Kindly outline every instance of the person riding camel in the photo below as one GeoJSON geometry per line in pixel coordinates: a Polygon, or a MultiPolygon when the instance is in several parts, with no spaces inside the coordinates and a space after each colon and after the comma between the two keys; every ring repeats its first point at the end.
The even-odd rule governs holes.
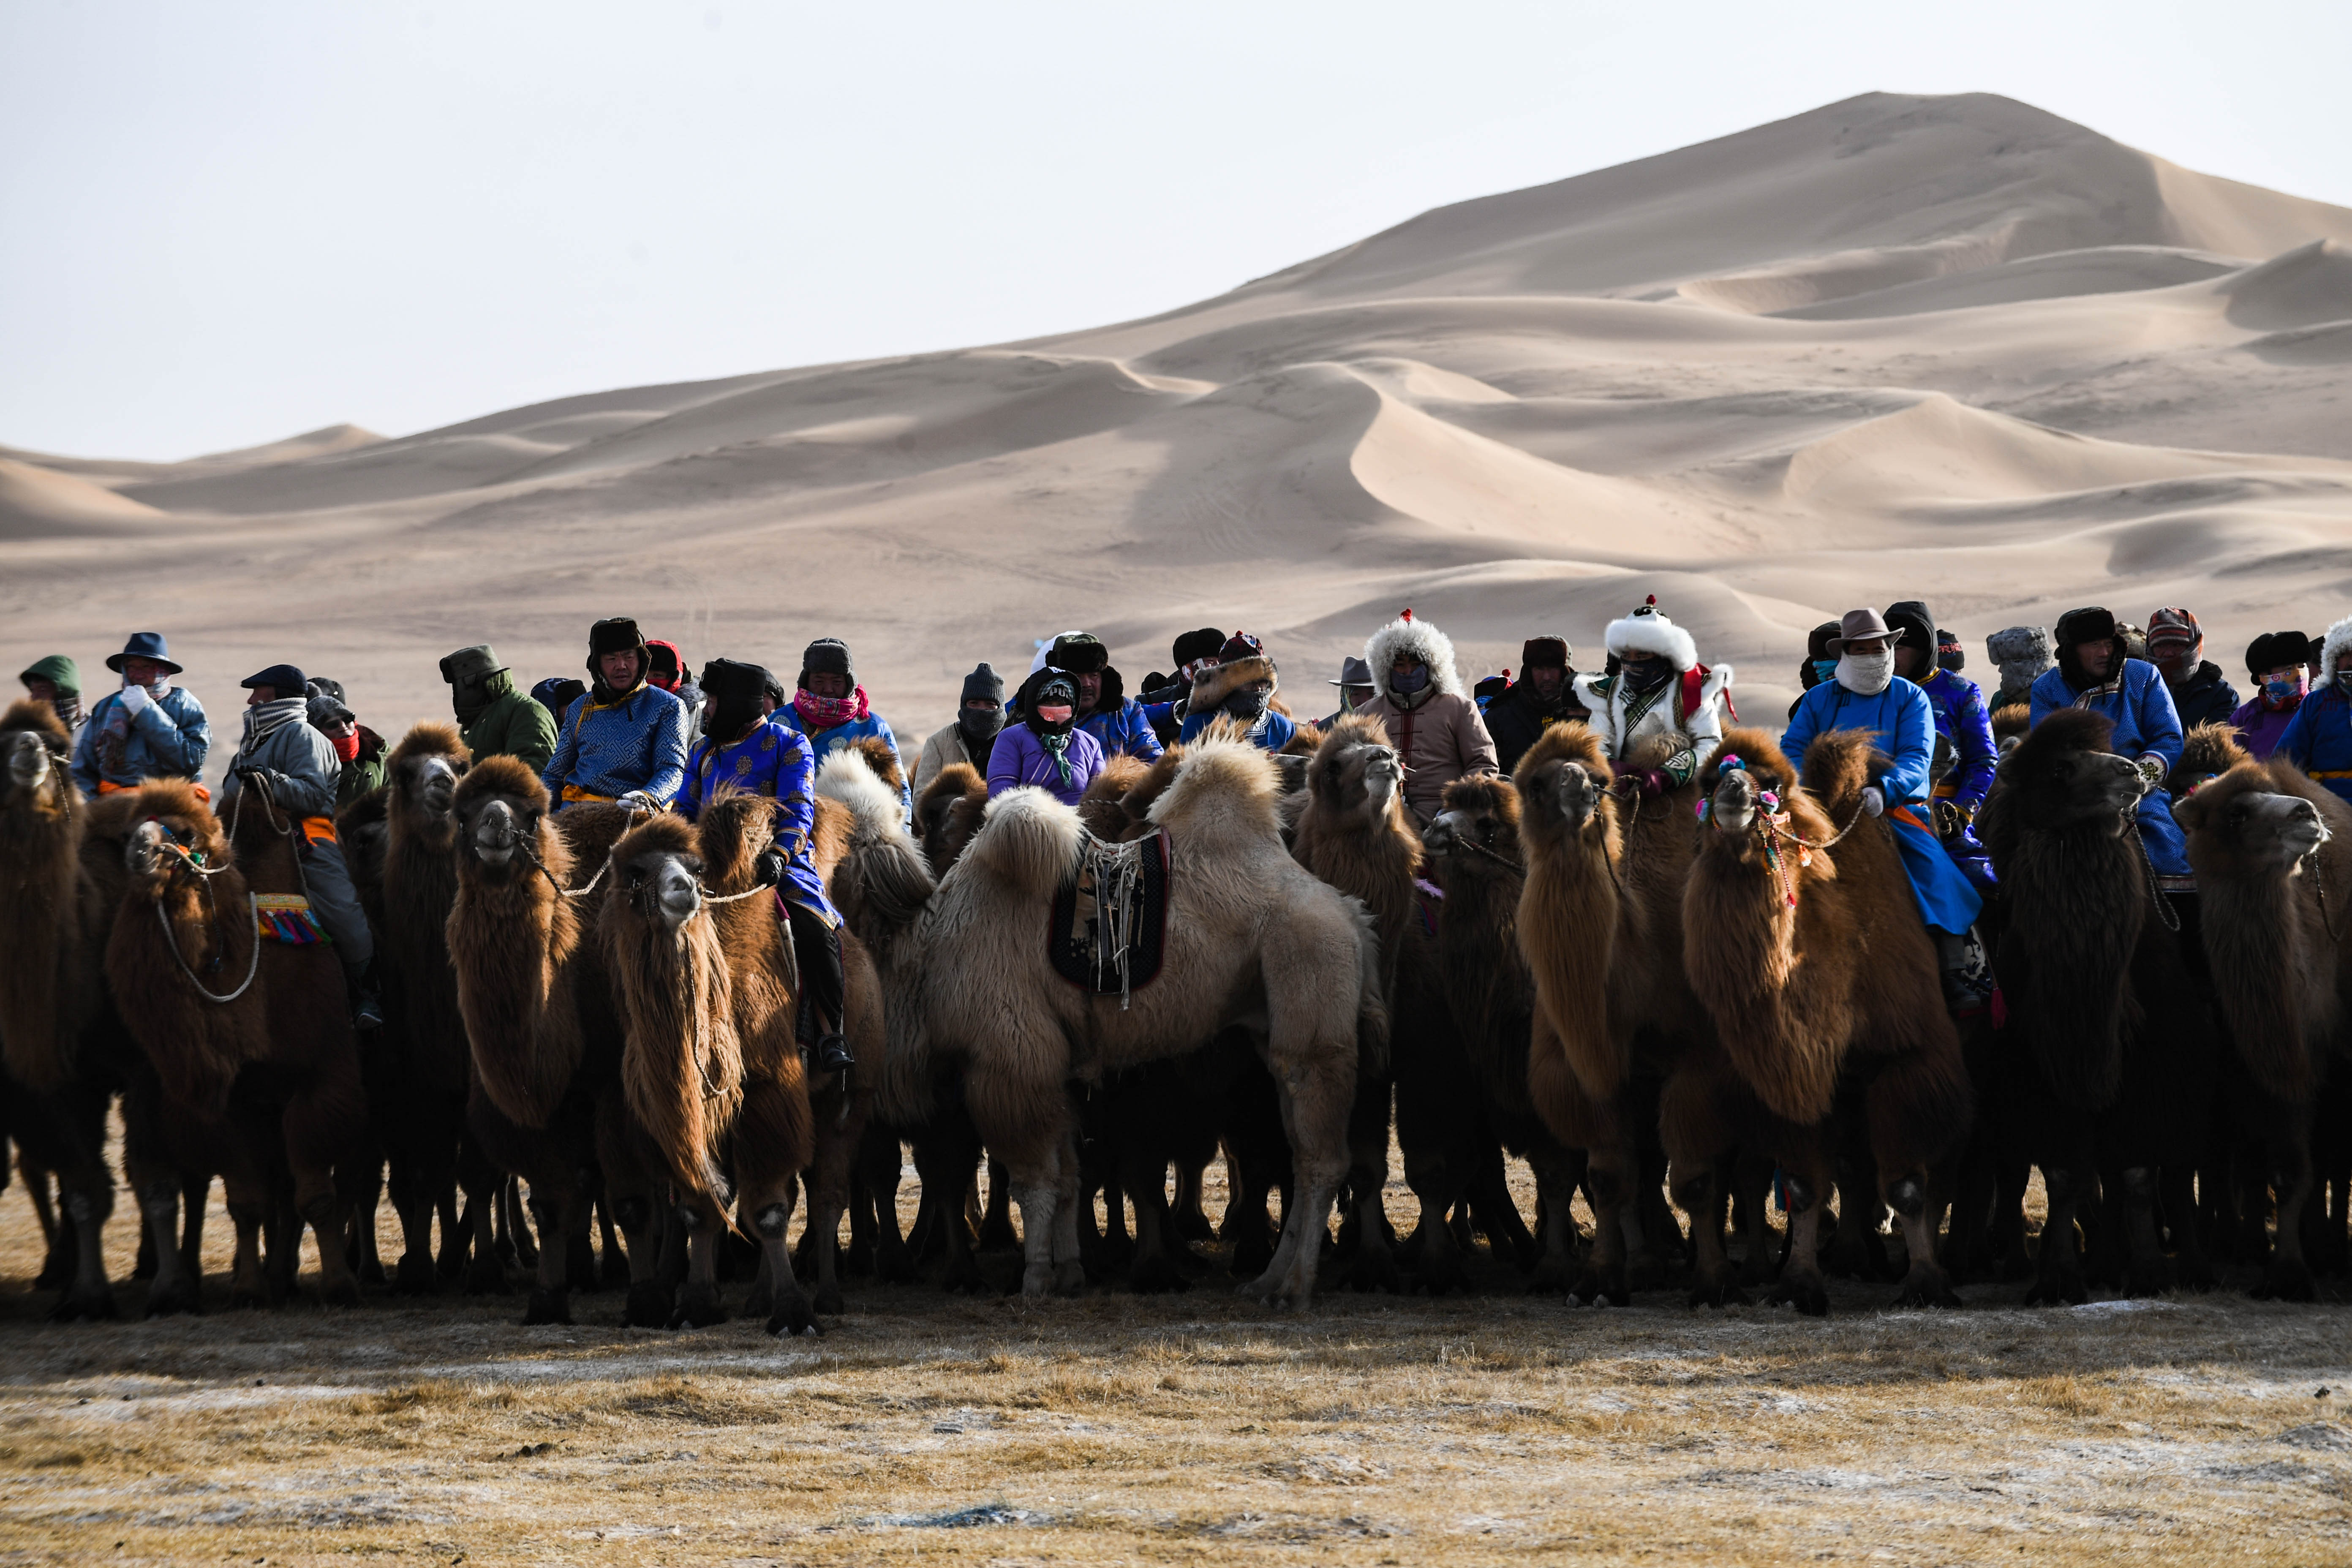
{"type": "Polygon", "coordinates": [[[1809,634],[1807,657],[1799,665],[1801,697],[1790,705],[1789,715],[1793,718],[1803,693],[1833,678],[1836,660],[1826,654],[1827,644],[1840,633],[1840,622],[1832,620],[1818,626],[1809,634]]]}
{"type": "Polygon", "coordinates": [[[336,811],[383,785],[387,780],[386,761],[390,746],[382,735],[359,722],[340,694],[325,689],[315,678],[310,683],[305,711],[309,723],[327,739],[341,764],[334,789],[336,811]]]}
{"type": "Polygon", "coordinates": [[[2037,724],[2051,712],[2072,707],[2105,714],[2114,722],[2111,750],[2137,763],[2151,786],[2138,804],[2136,818],[2141,842],[2166,892],[2194,893],[2182,831],[2173,818],[2165,778],[2181,759],[2184,733],[2165,681],[2154,664],[2126,656],[2125,630],[2105,608],[2094,606],[2069,610],[2054,626],[2055,667],[2038,678],[2032,688],[2031,721],[2037,724]]]}
{"type": "Polygon", "coordinates": [[[638,812],[666,810],[684,783],[687,717],[677,697],[646,682],[649,655],[634,618],[614,617],[595,622],[590,632],[589,689],[571,704],[541,777],[558,811],[582,802],[615,802],[638,812]]]}
{"type": "Polygon", "coordinates": [[[1242,726],[1246,738],[1264,751],[1278,752],[1290,742],[1297,731],[1296,721],[1272,705],[1278,684],[1277,668],[1258,639],[1238,630],[1220,648],[1215,665],[1203,668],[1195,679],[1178,738],[1189,743],[1222,717],[1242,726]]]}
{"type": "Polygon", "coordinates": [[[1126,753],[1148,763],[1157,762],[1164,749],[1140,702],[1127,697],[1121,674],[1109,665],[1107,647],[1090,634],[1079,630],[1062,633],[1041,655],[1036,668],[1049,664],[1072,675],[1076,679],[1076,727],[1094,737],[1107,758],[1126,753]]]}
{"type": "Polygon", "coordinates": [[[678,699],[687,715],[689,741],[698,733],[704,705],[703,694],[692,678],[680,647],[676,643],[652,637],[646,640],[649,657],[647,681],[678,699]]]}
{"type": "Polygon", "coordinates": [[[1425,826],[1442,810],[1444,787],[1463,777],[1499,772],[1493,738],[1460,679],[1452,642],[1437,627],[1415,618],[1409,607],[1368,639],[1362,658],[1376,688],[1372,698],[1355,710],[1381,721],[1405,770],[1404,797],[1418,826],[1425,826]]]}
{"type": "Polygon", "coordinates": [[[88,796],[134,789],[150,777],[198,778],[210,746],[210,729],[202,705],[191,691],[171,681],[184,668],[170,658],[165,637],[161,633],[141,632],[131,635],[122,652],[106,658],[107,668],[121,676],[121,689],[101,698],[92,709],[75,745],[70,770],[77,784],[88,796]]]}
{"type": "Polygon", "coordinates": [[[61,654],[46,656],[20,673],[20,679],[31,700],[49,704],[71,735],[83,721],[79,675],[73,658],[61,654]]]}
{"type": "MultiPolygon", "coordinates": [[[[871,710],[866,689],[856,682],[851,651],[841,639],[827,637],[812,641],[804,651],[790,706],[777,710],[776,718],[807,737],[818,760],[866,739],[879,739],[896,757],[900,754],[890,724],[871,710]]],[[[910,821],[912,795],[904,780],[902,758],[901,805],[910,821]]]]}
{"type": "Polygon", "coordinates": [[[477,761],[493,755],[512,755],[535,773],[544,772],[555,748],[559,716],[570,707],[569,698],[559,704],[540,702],[519,689],[509,668],[499,662],[492,646],[477,645],[455,651],[439,661],[442,678],[451,688],[452,709],[471,757],[477,761]]]}
{"type": "Polygon", "coordinates": [[[1188,710],[1192,689],[1201,672],[1215,665],[1227,636],[1218,627],[1205,627],[1176,636],[1171,647],[1174,674],[1162,677],[1156,673],[1147,680],[1139,698],[1146,717],[1163,746],[1176,744],[1188,710]]]}
{"type": "Polygon", "coordinates": [[[774,800],[774,841],[758,863],[761,885],[775,887],[779,910],[789,931],[807,1002],[799,1011],[801,1042],[820,1072],[848,1071],[856,1063],[843,1030],[845,976],[840,935],[842,921],[811,860],[816,754],[808,738],[770,710],[764,697],[773,679],[763,666],[719,658],[704,664],[697,689],[704,697],[702,733],[690,751],[676,809],[691,822],[721,786],[774,800]]]}
{"type": "Polygon", "coordinates": [[[1612,763],[1632,758],[1640,743],[1654,735],[1675,735],[1680,742],[1659,767],[1619,769],[1618,788],[1651,798],[1682,786],[1704,766],[1720,743],[1734,672],[1729,664],[1711,668],[1699,662],[1692,637],[1660,612],[1653,595],[1629,615],[1609,624],[1605,633],[1606,651],[1620,662],[1616,672],[1578,679],[1578,696],[1591,711],[1590,724],[1612,763]]]}
{"type": "Polygon", "coordinates": [[[988,773],[988,796],[992,799],[1009,790],[1027,786],[1042,787],[1066,805],[1076,806],[1105,762],[1099,742],[1076,726],[1077,678],[1048,665],[1032,673],[1013,700],[1011,719],[996,739],[988,773]]]}
{"type": "Polygon", "coordinates": [[[995,741],[1005,721],[1004,682],[989,663],[983,661],[964,678],[957,717],[930,735],[923,744],[910,788],[918,798],[946,767],[964,763],[985,777],[995,741]]]}
{"type": "Polygon", "coordinates": [[[1500,771],[1509,774],[1524,753],[1550,724],[1588,721],[1591,714],[1576,698],[1573,684],[1572,650],[1564,638],[1537,636],[1523,643],[1519,678],[1485,709],[1484,719],[1495,744],[1500,771]]]}
{"type": "Polygon", "coordinates": [[[2247,668],[2255,685],[2255,695],[2230,716],[2243,749],[2259,761],[2271,756],[2311,688],[2304,657],[2310,639],[2298,630],[2263,634],[2249,646],[2246,656],[2247,668]]]}
{"type": "MultiPolygon", "coordinates": [[[[1867,608],[1848,612],[1828,647],[1836,663],[1834,677],[1806,692],[1780,741],[1783,754],[1801,768],[1808,746],[1820,735],[1837,730],[1867,729],[1887,762],[1863,791],[1861,810],[1883,820],[1891,831],[1925,924],[1936,942],[1947,1001],[1957,1015],[1976,1011],[1990,993],[1968,939],[1981,908],[1981,898],[1924,818],[1937,741],[1935,705],[1921,686],[1895,673],[1897,642],[1916,629],[1909,616],[1900,629],[1867,608]]],[[[1918,653],[1932,660],[1933,617],[1921,616],[1927,626],[1918,653]]]]}
{"type": "Polygon", "coordinates": [[[1991,788],[1998,759],[1988,711],[1977,684],[1942,666],[1940,636],[1929,607],[1922,601],[1900,601],[1890,605],[1883,618],[1897,636],[1893,649],[1895,675],[1919,687],[1928,699],[1934,720],[1934,756],[1930,768],[1933,830],[1951,858],[1980,890],[1991,887],[1989,856],[1972,830],[1974,818],[1991,788]]]}
{"type": "Polygon", "coordinates": [[[1360,656],[1350,655],[1343,658],[1339,677],[1326,682],[1339,689],[1340,704],[1336,712],[1319,721],[1318,728],[1328,731],[1338,719],[1359,710],[1373,699],[1375,692],[1369,668],[1360,656]]]}
{"type": "Polygon", "coordinates": [[[1991,712],[2015,705],[2032,705],[2032,687],[2043,675],[2055,668],[2050,631],[2042,626],[2018,626],[1991,634],[1986,640],[1987,655],[2001,674],[1999,690],[1987,700],[1991,712]]]}
{"type": "Polygon", "coordinates": [[[353,1026],[363,1030],[381,1026],[383,1017],[373,965],[373,936],[337,838],[333,820],[341,759],[328,737],[310,725],[309,682],[297,667],[278,663],[240,682],[248,693],[240,744],[221,784],[218,815],[229,821],[241,794],[257,788],[269,810],[292,819],[304,894],[318,924],[334,944],[352,994],[353,1026]]]}
{"type": "Polygon", "coordinates": [[[2323,640],[2319,675],[2277,741],[2274,754],[2287,757],[2297,767],[2343,798],[2352,801],[2352,668],[2344,656],[2352,647],[2352,616],[2331,625],[2323,640]]]}
{"type": "Polygon", "coordinates": [[[2184,608],[2169,607],[2157,609],[2148,619],[2147,644],[2149,658],[2162,673],[2183,731],[2203,722],[2227,722],[2239,702],[2236,691],[2227,681],[2220,666],[2203,658],[2203,632],[2194,615],[2184,608]]]}

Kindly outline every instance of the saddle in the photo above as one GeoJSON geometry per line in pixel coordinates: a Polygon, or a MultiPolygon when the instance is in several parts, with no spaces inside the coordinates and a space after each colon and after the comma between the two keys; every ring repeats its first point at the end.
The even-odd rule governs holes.
{"type": "Polygon", "coordinates": [[[257,894],[253,896],[258,939],[291,945],[310,945],[328,942],[307,897],[298,894],[257,894]]]}
{"type": "Polygon", "coordinates": [[[1118,995],[1124,1011],[1133,992],[1157,978],[1164,959],[1170,872],[1169,836],[1164,829],[1141,839],[1116,845],[1088,836],[1074,874],[1056,889],[1051,908],[1047,936],[1049,960],[1056,974],[1096,995],[1118,995]]]}

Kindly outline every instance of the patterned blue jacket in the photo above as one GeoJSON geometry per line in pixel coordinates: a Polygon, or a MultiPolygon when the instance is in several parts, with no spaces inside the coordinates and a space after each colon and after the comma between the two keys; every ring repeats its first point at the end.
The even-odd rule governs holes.
{"type": "Polygon", "coordinates": [[[741,740],[723,747],[707,736],[697,742],[690,752],[676,808],[691,821],[723,784],[776,801],[775,844],[788,858],[784,881],[779,886],[779,897],[818,914],[830,926],[839,926],[839,918],[809,859],[814,819],[813,786],[816,764],[814,750],[803,734],[779,721],[781,714],[763,721],[741,740]]]}
{"type": "Polygon", "coordinates": [[[582,800],[610,800],[638,790],[667,805],[677,796],[685,777],[687,715],[677,698],[657,688],[643,684],[614,703],[594,704],[593,690],[573,700],[560,727],[555,750],[541,776],[557,810],[582,800]]]}
{"type": "Polygon", "coordinates": [[[819,763],[827,755],[847,748],[865,738],[879,738],[900,758],[902,808],[908,821],[911,822],[911,793],[906,781],[908,770],[887,721],[870,710],[865,717],[814,732],[808,731],[797,710],[787,704],[775,711],[771,718],[807,738],[819,763]]]}
{"type": "Polygon", "coordinates": [[[1121,753],[1131,755],[1148,763],[1159,760],[1164,749],[1144,706],[1134,699],[1123,699],[1118,709],[1094,713],[1075,727],[1095,737],[1106,758],[1121,753]]]}
{"type": "MultiPolygon", "coordinates": [[[[2118,690],[2091,699],[2084,706],[2113,720],[2112,751],[2133,761],[2150,753],[2161,759],[2168,772],[2179,765],[2186,740],[2172,699],[2157,666],[2144,660],[2125,658],[2118,690]]],[[[2159,785],[2144,795],[2136,814],[2141,837],[2158,873],[2167,876],[2189,876],[2182,832],[2171,815],[2169,792],[2159,785]]],[[[2053,668],[2036,679],[2030,690],[2032,721],[2036,724],[2053,711],[2077,705],[2077,694],[2060,668],[2053,668]]]]}

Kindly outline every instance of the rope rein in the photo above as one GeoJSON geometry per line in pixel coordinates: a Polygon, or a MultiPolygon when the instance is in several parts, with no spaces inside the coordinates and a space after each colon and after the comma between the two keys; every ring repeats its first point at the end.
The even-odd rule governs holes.
{"type": "Polygon", "coordinates": [[[186,975],[200,995],[214,1003],[225,1005],[237,1001],[252,984],[257,973],[258,957],[262,945],[258,932],[257,896],[248,893],[248,917],[253,935],[247,974],[236,989],[223,996],[208,992],[179,951],[171,919],[160,901],[153,906],[165,933],[167,946],[183,973],[186,975]]]}
{"type": "Polygon", "coordinates": [[[2323,926],[2332,944],[2340,946],[2341,939],[2329,912],[2324,879],[2324,868],[2318,861],[2318,847],[2315,847],[2301,863],[2310,870],[2309,880],[2315,893],[2323,926]]]}

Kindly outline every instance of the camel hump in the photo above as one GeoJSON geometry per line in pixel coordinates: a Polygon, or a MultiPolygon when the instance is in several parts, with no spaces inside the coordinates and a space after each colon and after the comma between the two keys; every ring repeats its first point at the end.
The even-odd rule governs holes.
{"type": "Polygon", "coordinates": [[[816,773],[815,789],[820,797],[835,801],[848,809],[859,831],[886,837],[905,833],[904,816],[898,789],[878,774],[863,746],[853,746],[830,752],[822,762],[816,773]]]}
{"type": "Polygon", "coordinates": [[[868,735],[854,740],[844,750],[855,752],[863,758],[875,777],[895,793],[906,785],[901,759],[893,746],[879,736],[868,735]]]}
{"type": "Polygon", "coordinates": [[[1892,763],[1875,744],[1875,732],[1862,728],[1832,730],[1815,737],[1805,752],[1802,782],[1806,790],[1840,821],[1846,820],[1872,779],[1892,763]]]}
{"type": "Polygon", "coordinates": [[[1798,784],[1797,772],[1781,751],[1776,737],[1760,729],[1735,728],[1726,732],[1721,743],[1701,773],[1701,784],[1711,793],[1724,770],[1735,760],[1785,801],[1798,784]]]}
{"type": "Polygon", "coordinates": [[[1218,735],[1213,729],[1187,747],[1169,786],[1150,806],[1150,821],[1181,835],[1208,831],[1261,831],[1268,836],[1278,834],[1277,804],[1281,790],[1280,773],[1269,756],[1255,744],[1218,735]]]}
{"type": "Polygon", "coordinates": [[[471,756],[456,724],[443,721],[425,721],[413,725],[394,749],[387,760],[387,769],[397,769],[402,763],[415,758],[431,755],[444,756],[464,762],[471,756]]]}
{"type": "Polygon", "coordinates": [[[2028,730],[2010,762],[2020,773],[2029,773],[2059,756],[2078,752],[2104,752],[2110,751],[2114,723],[2107,716],[2087,709],[2064,709],[2053,710],[2028,730]]]}
{"type": "Polygon", "coordinates": [[[991,801],[981,826],[962,858],[1029,898],[1049,898],[1075,870],[1087,834],[1076,811],[1038,787],[1025,786],[1006,791],[991,801]]]}

